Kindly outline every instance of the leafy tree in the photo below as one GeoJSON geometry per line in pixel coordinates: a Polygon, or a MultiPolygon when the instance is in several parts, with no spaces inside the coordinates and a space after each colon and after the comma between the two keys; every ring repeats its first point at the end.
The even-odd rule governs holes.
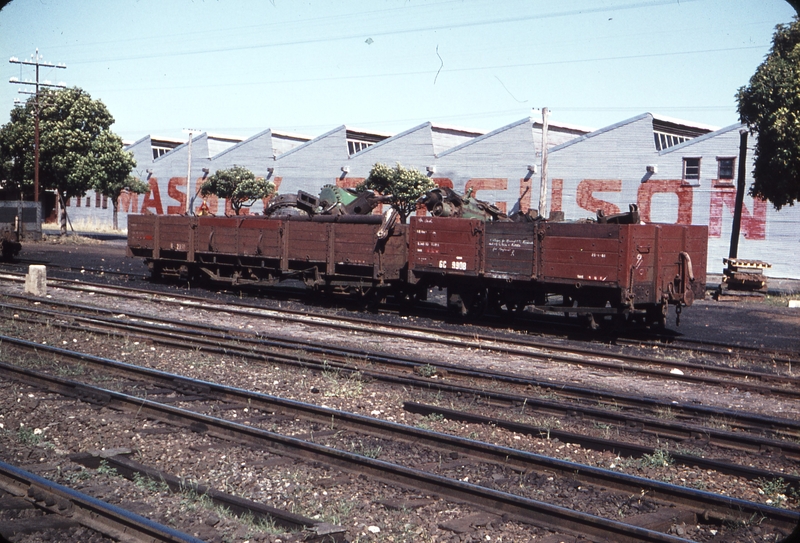
{"type": "MultiPolygon", "coordinates": [[[[127,178],[134,163],[132,156],[122,150],[122,141],[109,129],[114,120],[104,104],[79,88],[57,90],[47,89],[39,92],[40,145],[39,178],[41,190],[56,190],[60,198],[67,199],[84,194],[96,184],[119,182],[127,178]]],[[[3,156],[1,162],[14,164],[8,177],[26,193],[30,193],[34,177],[34,109],[36,105],[36,97],[30,97],[24,106],[15,107],[11,113],[11,121],[0,129],[0,152],[3,156]]],[[[61,234],[66,234],[66,211],[62,205],[61,224],[61,234]]]]}
{"type": "Polygon", "coordinates": [[[776,26],[771,51],[752,77],[748,85],[739,89],[737,98],[740,118],[758,138],[755,149],[754,182],[750,189],[750,195],[769,200],[778,210],[785,205],[793,205],[795,201],[800,200],[800,21],[797,16],[791,24],[776,26]]]}
{"type": "Polygon", "coordinates": [[[256,201],[269,196],[275,191],[275,185],[270,181],[260,178],[256,178],[252,171],[240,166],[234,166],[234,168],[218,170],[201,185],[200,191],[202,196],[214,195],[228,200],[236,215],[239,215],[241,207],[250,207],[256,201]]]}
{"type": "Polygon", "coordinates": [[[94,189],[111,200],[113,209],[113,229],[118,230],[118,210],[119,198],[123,191],[127,191],[132,193],[141,194],[149,191],[149,184],[143,182],[137,178],[129,174],[122,178],[118,176],[123,170],[114,171],[112,168],[109,175],[102,176],[97,178],[94,185],[94,189]]]}
{"type": "Polygon", "coordinates": [[[417,200],[424,194],[436,186],[432,180],[419,171],[402,167],[399,163],[393,168],[377,162],[372,168],[368,177],[356,190],[366,189],[373,190],[383,195],[388,195],[392,197],[390,204],[399,214],[402,222],[405,223],[408,217],[415,211],[417,200]]]}

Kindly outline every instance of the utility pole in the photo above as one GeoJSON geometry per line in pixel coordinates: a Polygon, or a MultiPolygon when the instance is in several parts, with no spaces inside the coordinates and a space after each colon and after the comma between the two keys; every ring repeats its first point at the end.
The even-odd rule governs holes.
{"type": "Polygon", "coordinates": [[[40,83],[40,67],[67,69],[63,63],[55,64],[43,62],[37,49],[31,60],[20,60],[13,56],[8,62],[16,64],[35,66],[36,72],[36,77],[35,81],[21,81],[17,78],[12,77],[9,81],[10,83],[35,86],[35,92],[18,91],[23,94],[29,94],[34,96],[34,119],[35,123],[34,130],[34,202],[39,203],[39,158],[40,148],[39,141],[40,133],[39,126],[40,108],[39,93],[40,87],[53,88],[67,88],[63,83],[55,85],[48,82],[40,83]]]}
{"type": "Polygon", "coordinates": [[[197,129],[188,128],[183,130],[184,132],[188,132],[189,136],[188,147],[187,186],[186,199],[185,212],[188,216],[191,210],[190,196],[191,188],[191,161],[192,145],[193,133],[200,133],[201,131],[197,129]]]}
{"type": "Polygon", "coordinates": [[[542,156],[541,177],[539,203],[539,216],[546,220],[547,217],[547,187],[548,183],[547,174],[548,159],[547,152],[548,115],[548,108],[544,107],[542,110],[542,116],[543,120],[542,125],[542,156]]]}

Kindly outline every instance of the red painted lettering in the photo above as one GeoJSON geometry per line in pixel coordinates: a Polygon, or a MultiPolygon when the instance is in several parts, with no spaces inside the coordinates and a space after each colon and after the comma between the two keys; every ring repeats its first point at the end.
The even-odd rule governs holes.
{"type": "Polygon", "coordinates": [[[120,194],[118,198],[118,211],[126,213],[138,213],[138,194],[132,193],[127,190],[123,190],[120,194]]]}
{"type": "Polygon", "coordinates": [[[150,190],[145,194],[142,205],[142,213],[152,208],[154,214],[163,214],[163,209],[158,185],[156,177],[151,176],[149,179],[150,190]]]}
{"type": "MultiPolygon", "coordinates": [[[[472,189],[472,193],[471,197],[476,198],[479,191],[482,190],[507,190],[508,182],[507,178],[474,178],[469,180],[468,180],[465,186],[465,194],[469,193],[470,189],[472,189]]],[[[493,204],[504,212],[505,212],[506,204],[505,202],[496,202],[493,204]]]]}
{"type": "Polygon", "coordinates": [[[552,179],[551,182],[552,187],[551,198],[551,202],[550,207],[551,213],[556,212],[562,211],[563,199],[563,179],[552,179]]]}
{"type": "Polygon", "coordinates": [[[529,211],[532,200],[532,179],[530,177],[520,179],[519,194],[519,209],[520,213],[525,213],[529,211]]]}
{"type": "Polygon", "coordinates": [[[444,177],[440,178],[431,178],[434,183],[437,187],[444,188],[448,188],[453,189],[454,187],[453,181],[449,178],[444,177]]]}
{"type": "Polygon", "coordinates": [[[179,177],[172,177],[168,183],[168,195],[179,203],[176,205],[171,205],[167,207],[167,215],[177,215],[184,214],[186,209],[187,197],[186,193],[178,190],[178,187],[185,187],[187,184],[187,178],[179,177]]]}
{"type": "Polygon", "coordinates": [[[585,179],[577,186],[576,196],[578,207],[594,213],[601,209],[605,215],[616,214],[620,212],[619,207],[609,202],[595,198],[593,195],[596,192],[621,192],[622,184],[622,180],[607,180],[585,179]]]}
{"type": "MultiPolygon", "coordinates": [[[[722,223],[723,207],[727,206],[732,216],[735,209],[736,188],[732,186],[718,186],[711,192],[709,216],[709,237],[721,237],[722,231],[722,223]]],[[[741,232],[746,239],[764,240],[766,236],[766,216],[767,204],[766,200],[753,199],[753,210],[752,214],[748,211],[747,206],[743,204],[741,222],[741,232]]]]}
{"type": "Polygon", "coordinates": [[[278,176],[273,179],[272,181],[275,187],[274,191],[271,195],[266,198],[262,198],[262,202],[265,209],[268,207],[269,203],[274,196],[278,194],[280,186],[282,182],[282,177],[278,176]]]}
{"type": "Polygon", "coordinates": [[[365,178],[351,177],[339,177],[335,179],[335,186],[343,188],[354,188],[365,181],[365,178]]]}
{"type": "Polygon", "coordinates": [[[651,180],[641,184],[638,190],[638,195],[637,199],[640,213],[641,220],[647,223],[651,223],[651,207],[653,195],[659,193],[672,193],[676,195],[678,199],[678,210],[676,224],[683,224],[688,225],[692,224],[693,188],[684,184],[682,180],[679,179],[675,180],[651,180]]]}

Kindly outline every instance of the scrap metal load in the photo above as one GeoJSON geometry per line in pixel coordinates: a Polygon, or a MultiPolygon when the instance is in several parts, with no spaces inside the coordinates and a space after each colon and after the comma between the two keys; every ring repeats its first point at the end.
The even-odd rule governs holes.
{"type": "Polygon", "coordinates": [[[533,216],[510,218],[489,204],[439,191],[423,198],[432,216],[412,216],[409,225],[398,223],[394,214],[357,214],[354,208],[369,213],[384,201],[380,196],[330,193],[331,198],[317,198],[304,193],[288,198],[277,197],[265,215],[214,217],[131,215],[128,220],[128,255],[145,258],[153,276],[202,277],[233,285],[271,286],[291,281],[325,292],[356,293],[375,302],[390,296],[406,301],[425,300],[430,288],[446,289],[449,308],[463,314],[476,314],[485,310],[517,312],[527,308],[585,317],[590,324],[607,319],[665,325],[668,306],[682,308],[705,296],[707,227],[640,223],[637,210],[589,221],[557,222],[533,216]]]}

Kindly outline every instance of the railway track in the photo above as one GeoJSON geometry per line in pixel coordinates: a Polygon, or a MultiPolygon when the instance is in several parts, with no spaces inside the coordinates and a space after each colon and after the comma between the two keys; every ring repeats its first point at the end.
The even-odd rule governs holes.
{"type": "MultiPolygon", "coordinates": [[[[573,396],[568,406],[566,399],[583,390],[560,383],[539,382],[500,372],[473,371],[440,361],[364,352],[356,348],[321,349],[317,342],[296,342],[297,338],[269,338],[257,333],[234,332],[227,327],[215,327],[182,321],[176,322],[130,311],[108,310],[86,305],[66,304],[80,310],[80,314],[52,310],[61,301],[41,300],[36,307],[4,304],[0,310],[19,317],[14,321],[62,327],[66,330],[91,334],[126,334],[128,338],[157,343],[171,349],[190,345],[198,352],[215,353],[301,368],[348,373],[372,380],[474,398],[475,412],[448,410],[415,402],[406,402],[405,409],[425,417],[437,417],[506,429],[524,435],[548,435],[564,443],[577,443],[582,447],[640,456],[656,454],[656,449],[618,442],[593,441],[589,436],[548,428],[520,425],[517,420],[505,420],[497,416],[498,407],[507,406],[505,411],[535,409],[570,418],[578,415],[588,420],[602,421],[617,420],[621,428],[631,424],[628,411],[637,410],[607,396],[573,396]],[[496,385],[464,386],[469,379],[496,385]],[[565,391],[564,400],[552,401],[557,390],[565,391]],[[126,320],[128,328],[122,332],[115,321],[126,320]],[[488,410],[495,414],[481,419],[479,412],[488,410]],[[436,375],[422,375],[433,366],[436,375]],[[544,396],[537,398],[539,388],[547,390],[544,396]],[[613,410],[597,408],[605,403],[606,408],[613,405],[613,410]]],[[[705,426],[686,424],[693,418],[709,417],[710,411],[680,413],[672,402],[650,404],[650,413],[669,408],[680,422],[656,421],[654,426],[641,425],[642,431],[658,438],[695,439],[701,434],[708,442],[761,455],[776,453],[798,459],[792,448],[798,432],[778,418],[764,426],[744,417],[736,423],[736,432],[718,432],[705,426]],[[751,430],[771,437],[750,435],[751,430]]],[[[710,461],[701,468],[752,480],[781,477],[796,490],[798,484],[793,475],[756,468],[735,470],[746,467],[710,461]]],[[[212,312],[215,308],[211,304],[186,300],[166,300],[156,296],[155,301],[165,308],[171,306],[212,312]]],[[[268,310],[225,306],[224,311],[241,319],[261,319],[268,310]]],[[[485,351],[490,348],[483,339],[468,334],[460,347],[453,341],[452,347],[485,351]]],[[[779,372],[765,374],[768,387],[748,389],[753,393],[770,393],[772,388],[784,386],[779,372]]],[[[324,315],[305,317],[301,314],[288,317],[305,326],[329,326],[324,315]]],[[[311,429],[294,428],[308,435],[316,433],[320,438],[321,420],[310,419],[311,429]]],[[[343,328],[355,334],[367,329],[362,320],[354,320],[343,328]]],[[[729,409],[726,415],[719,412],[712,416],[726,417],[729,424],[736,412],[729,409]]],[[[693,460],[673,454],[674,462],[687,464],[693,460]]],[[[103,296],[102,289],[86,288],[92,296],[103,296]]],[[[414,338],[414,331],[404,332],[406,341],[414,338]]],[[[140,294],[129,292],[123,295],[139,300],[140,294]]],[[[470,455],[459,451],[454,462],[470,455]]],[[[397,440],[388,436],[367,439],[397,440]]],[[[280,321],[280,313],[269,317],[280,321]]],[[[571,361],[557,361],[561,363],[581,365],[571,361]]]]}
{"type": "Polygon", "coordinates": [[[37,533],[49,540],[62,541],[97,540],[98,535],[105,537],[107,541],[117,541],[133,543],[202,543],[201,540],[64,486],[4,462],[0,462],[0,509],[3,515],[3,522],[0,528],[0,541],[16,540],[26,534],[37,533]],[[83,528],[85,532],[75,533],[78,528],[83,528]]]}
{"type": "MultiPolygon", "coordinates": [[[[774,365],[773,372],[790,371],[800,363],[800,352],[684,338],[672,333],[660,333],[644,330],[634,330],[633,338],[624,331],[615,331],[587,334],[585,329],[581,328],[581,335],[611,346],[650,347],[678,354],[684,353],[692,357],[707,355],[711,358],[710,363],[696,363],[689,366],[714,374],[717,366],[724,365],[724,359],[732,359],[739,363],[744,358],[752,362],[743,372],[751,372],[768,382],[770,373],[763,370],[774,365]]],[[[529,321],[510,322],[500,316],[467,322],[462,321],[446,330],[446,334],[463,342],[492,342],[499,338],[508,345],[523,348],[552,349],[577,355],[596,356],[599,350],[586,345],[586,341],[572,342],[565,339],[574,336],[577,329],[572,325],[564,325],[535,318],[529,321]],[[556,338],[550,340],[530,334],[532,325],[534,330],[545,323],[548,329],[554,329],[556,338]],[[472,328],[465,333],[457,329],[465,324],[472,328]],[[505,332],[513,329],[512,335],[505,332]],[[487,326],[496,330],[487,330],[487,326]]],[[[215,303],[208,298],[152,289],[88,282],[83,280],[52,278],[48,280],[62,288],[79,291],[92,291],[93,287],[116,291],[115,296],[133,299],[173,300],[177,303],[215,303]]],[[[375,321],[369,318],[315,311],[270,307],[270,311],[278,312],[288,318],[319,319],[318,326],[325,322],[328,327],[343,329],[373,325],[375,321]]],[[[380,310],[391,315],[405,314],[423,316],[432,312],[439,315],[441,321],[449,321],[451,317],[436,304],[426,304],[422,310],[410,313],[411,308],[398,306],[395,310],[380,310]]],[[[400,322],[392,325],[398,329],[397,334],[431,333],[429,327],[400,322]]],[[[150,276],[121,272],[110,272],[100,269],[63,267],[69,270],[94,274],[114,274],[148,280],[150,276]]],[[[228,298],[223,304],[247,311],[264,309],[263,304],[245,302],[228,298]]],[[[23,282],[25,273],[10,272],[5,279],[23,282]]],[[[272,289],[279,296],[286,296],[290,289],[272,289]]],[[[636,362],[639,357],[630,354],[629,361],[636,362]]],[[[390,336],[396,333],[388,329],[384,333],[390,336]]]]}
{"type": "MultiPolygon", "coordinates": [[[[511,515],[550,529],[581,533],[596,541],[610,538],[616,541],[677,541],[681,539],[631,525],[527,498],[392,462],[381,461],[246,425],[145,399],[4,364],[2,368],[5,374],[25,383],[101,405],[209,433],[240,443],[248,443],[269,451],[326,463],[403,485],[470,502],[498,514],[511,515]]],[[[251,409],[275,412],[279,409],[292,417],[302,415],[326,425],[335,425],[335,430],[362,431],[429,446],[437,450],[455,452],[455,459],[464,456],[482,459],[530,476],[531,470],[544,474],[558,474],[587,486],[611,488],[626,494],[648,494],[650,499],[671,504],[702,518],[699,522],[723,523],[747,520],[757,515],[763,518],[762,522],[789,530],[800,520],[800,515],[761,505],[625,475],[614,472],[546,458],[377,420],[225,387],[212,383],[195,381],[179,376],[113,363],[114,371],[135,374],[137,381],[150,376],[149,386],[169,386],[186,397],[169,402],[185,404],[211,400],[232,405],[246,405],[251,409]]],[[[110,362],[95,358],[94,363],[105,365],[110,362]]],[[[676,510],[668,514],[680,515],[676,510]]]]}
{"type": "MultiPolygon", "coordinates": [[[[220,305],[199,297],[160,293],[127,287],[103,285],[89,285],[68,281],[59,283],[60,288],[113,296],[147,300],[155,302],[200,307],[206,310],[218,310],[239,315],[292,321],[342,330],[362,330],[369,326],[371,333],[399,339],[409,339],[462,348],[490,349],[499,354],[526,356],[548,361],[596,367],[605,371],[640,375],[668,380],[728,387],[757,393],[785,395],[791,398],[800,398],[800,379],[791,374],[793,365],[800,363],[800,353],[761,352],[756,355],[749,349],[745,349],[749,356],[769,363],[767,367],[751,364],[746,368],[730,367],[718,358],[732,356],[731,346],[726,353],[722,344],[710,350],[693,343],[678,352],[702,353],[716,356],[717,360],[692,362],[672,357],[645,356],[617,351],[610,356],[608,350],[561,342],[549,341],[524,337],[452,330],[433,331],[429,328],[407,324],[378,325],[368,319],[274,308],[266,309],[250,304],[231,302],[220,305]]],[[[737,351],[732,354],[739,360],[741,356],[737,351]]]]}
{"type": "MultiPolygon", "coordinates": [[[[427,370],[447,372],[449,378],[459,377],[463,380],[481,380],[488,383],[499,382],[522,389],[538,388],[552,395],[583,404],[572,408],[605,405],[652,414],[667,412],[684,422],[706,419],[723,420],[735,429],[765,434],[778,438],[794,440],[800,437],[800,423],[789,419],[754,415],[745,412],[655,400],[633,395],[575,386],[565,383],[534,379],[495,371],[481,370],[424,359],[394,356],[347,347],[323,348],[314,343],[271,334],[269,339],[253,332],[232,333],[226,328],[131,313],[126,314],[126,322],[120,322],[122,313],[69,303],[71,309],[86,311],[83,315],[48,310],[41,307],[0,306],[13,312],[25,311],[56,319],[79,321],[86,331],[123,331],[128,334],[137,334],[162,344],[178,346],[186,343],[220,352],[252,356],[254,352],[291,363],[306,359],[306,352],[325,357],[325,363],[349,371],[364,371],[376,378],[394,378],[397,374],[382,376],[374,371],[375,365],[382,365],[394,372],[402,372],[408,383],[425,388],[437,385],[418,376],[427,370]],[[281,349],[294,351],[286,355],[281,349]],[[85,316],[87,312],[101,315],[85,316]]],[[[782,447],[793,457],[800,455],[800,447],[791,441],[758,443],[756,451],[766,447],[782,447]]],[[[461,388],[458,392],[475,396],[490,396],[487,385],[461,388]]],[[[523,402],[532,407],[537,404],[537,398],[518,395],[510,404],[523,402]]],[[[510,355],[502,346],[481,344],[474,347],[510,355]]],[[[748,447],[747,440],[738,435],[726,440],[740,447],[748,447]]],[[[746,388],[737,381],[723,382],[716,378],[715,385],[746,388]]],[[[754,387],[749,390],[772,395],[776,387],[754,387]]],[[[592,365],[592,360],[585,361],[571,359],[573,364],[592,365]]],[[[659,431],[669,436],[668,425],[661,423],[659,431]]],[[[796,386],[797,379],[786,377],[789,386],[796,386]]],[[[320,360],[309,358],[307,364],[320,365],[320,360]]],[[[792,389],[778,388],[791,398],[792,389]]],[[[525,356],[530,353],[515,350],[515,354],[525,356]]],[[[543,358],[551,360],[558,355],[548,355],[543,358]]],[[[613,418],[612,414],[602,413],[604,417],[613,418]]],[[[668,373],[663,377],[670,379],[672,374],[668,373]]],[[[683,435],[686,431],[672,430],[683,435]]]]}

